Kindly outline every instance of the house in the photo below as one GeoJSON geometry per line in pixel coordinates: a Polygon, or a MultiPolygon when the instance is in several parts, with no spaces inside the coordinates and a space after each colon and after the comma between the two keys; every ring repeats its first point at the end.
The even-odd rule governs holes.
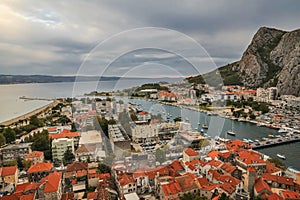
{"type": "Polygon", "coordinates": [[[44,162],[44,153],[41,151],[34,151],[32,152],[27,154],[25,158],[25,160],[29,160],[33,162],[31,163],[34,164],[44,162]]]}
{"type": "Polygon", "coordinates": [[[102,144],[94,143],[96,144],[80,144],[76,151],[75,152],[75,160],[78,161],[89,161],[87,160],[94,161],[98,161],[104,159],[106,155],[105,151],[102,150],[102,144]]]}
{"type": "Polygon", "coordinates": [[[68,164],[66,168],[66,171],[64,175],[66,185],[70,187],[70,189],[74,192],[82,191],[86,189],[86,185],[88,184],[88,165],[87,163],[79,162],[73,162],[75,163],[68,164]]]}
{"type": "Polygon", "coordinates": [[[17,166],[10,166],[8,167],[4,167],[0,168],[1,180],[1,182],[6,183],[13,184],[15,187],[18,181],[18,170],[17,166]]]}
{"type": "Polygon", "coordinates": [[[254,196],[260,196],[264,194],[270,195],[271,193],[272,195],[272,191],[268,184],[262,179],[264,178],[259,177],[261,178],[259,178],[255,181],[254,188],[254,196]]]}
{"type": "Polygon", "coordinates": [[[166,200],[179,199],[179,197],[182,193],[182,189],[179,184],[178,182],[168,182],[170,183],[162,184],[161,183],[159,192],[160,191],[159,195],[161,200],[166,200]]]}
{"type": "Polygon", "coordinates": [[[183,161],[186,162],[188,161],[189,162],[193,160],[198,159],[199,155],[199,153],[197,153],[194,149],[190,148],[185,148],[183,152],[183,161]]]}
{"type": "Polygon", "coordinates": [[[39,198],[44,197],[45,200],[60,200],[62,195],[62,172],[60,172],[54,171],[47,176],[41,179],[41,183],[43,184],[43,195],[39,198]]]}
{"type": "Polygon", "coordinates": [[[284,176],[280,176],[269,174],[262,174],[262,177],[263,179],[270,187],[275,188],[279,188],[283,189],[294,190],[294,184],[295,186],[294,180],[295,179],[284,176]]]}
{"type": "Polygon", "coordinates": [[[129,193],[133,193],[137,191],[137,185],[135,180],[132,175],[122,171],[118,170],[113,170],[113,175],[115,179],[115,183],[116,183],[119,195],[122,196],[129,193]]]}
{"type": "Polygon", "coordinates": [[[256,151],[252,150],[241,150],[238,152],[238,156],[236,156],[236,159],[237,165],[246,170],[251,167],[255,169],[258,175],[259,175],[263,174],[266,170],[266,162],[263,158],[263,155],[256,151]]]}
{"type": "Polygon", "coordinates": [[[138,119],[138,121],[147,121],[151,120],[151,114],[145,111],[141,111],[136,114],[136,115],[138,119]]]}
{"type": "Polygon", "coordinates": [[[27,171],[27,175],[30,182],[38,182],[42,179],[41,178],[45,177],[49,175],[53,168],[53,164],[51,163],[47,163],[43,162],[41,163],[37,163],[31,166],[27,171]]]}
{"type": "Polygon", "coordinates": [[[97,200],[98,198],[98,192],[91,192],[87,194],[87,200],[97,200]]]}

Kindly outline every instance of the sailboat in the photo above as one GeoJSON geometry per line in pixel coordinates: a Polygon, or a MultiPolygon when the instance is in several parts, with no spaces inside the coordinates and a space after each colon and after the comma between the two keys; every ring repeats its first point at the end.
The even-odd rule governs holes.
{"type": "Polygon", "coordinates": [[[231,121],[231,130],[228,130],[227,133],[229,135],[235,136],[236,134],[237,133],[233,132],[233,121],[231,121]]]}

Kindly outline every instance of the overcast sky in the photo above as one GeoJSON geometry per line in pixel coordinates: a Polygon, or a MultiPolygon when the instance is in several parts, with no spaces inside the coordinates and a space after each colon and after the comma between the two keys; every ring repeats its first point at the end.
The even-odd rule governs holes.
{"type": "Polygon", "coordinates": [[[263,26],[272,27],[288,31],[300,28],[300,0],[252,0],[248,1],[236,0],[195,1],[191,0],[142,1],[138,0],[107,1],[93,0],[50,0],[46,1],[28,0],[0,0],[0,74],[36,74],[69,75],[79,74],[92,75],[102,75],[155,76],[175,76],[188,75],[207,72],[218,66],[224,65],[239,59],[259,27],[263,26]],[[145,27],[158,27],[156,28],[143,28],[145,27]]]}

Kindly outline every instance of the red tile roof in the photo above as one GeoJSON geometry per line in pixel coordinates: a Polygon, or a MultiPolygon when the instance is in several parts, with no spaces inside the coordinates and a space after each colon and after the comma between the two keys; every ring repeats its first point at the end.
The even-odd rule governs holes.
{"type": "Polygon", "coordinates": [[[33,165],[28,169],[27,173],[33,173],[45,171],[51,171],[52,167],[53,169],[53,165],[52,163],[48,163],[42,162],[44,163],[37,163],[33,165]]]}
{"type": "Polygon", "coordinates": [[[273,163],[267,162],[266,165],[266,172],[269,173],[273,173],[278,172],[283,170],[279,168],[274,165],[273,163]]]}
{"type": "Polygon", "coordinates": [[[207,164],[211,166],[216,167],[216,168],[223,164],[223,162],[218,160],[212,160],[207,163],[207,164]]]}
{"type": "Polygon", "coordinates": [[[179,171],[184,170],[183,166],[181,164],[178,160],[174,160],[171,164],[171,166],[175,171],[179,171]]]}
{"type": "Polygon", "coordinates": [[[279,194],[274,193],[268,196],[268,200],[283,200],[283,198],[278,195],[279,194]]]}
{"type": "Polygon", "coordinates": [[[162,185],[161,188],[162,186],[162,191],[164,192],[164,196],[169,197],[167,196],[175,195],[180,192],[182,192],[182,190],[180,186],[177,182],[173,182],[171,183],[162,185]]]}
{"type": "Polygon", "coordinates": [[[294,179],[292,178],[287,177],[283,176],[279,176],[270,174],[262,174],[262,178],[266,181],[271,181],[276,182],[282,184],[293,186],[294,186],[294,179]]]}
{"type": "Polygon", "coordinates": [[[1,168],[1,175],[2,177],[14,175],[15,174],[17,170],[17,166],[11,166],[9,167],[5,167],[1,168]]]}
{"type": "Polygon", "coordinates": [[[272,193],[271,189],[267,183],[261,178],[260,178],[258,179],[257,179],[255,183],[254,188],[257,193],[261,193],[264,189],[265,190],[270,193],[272,193]]]}
{"type": "Polygon", "coordinates": [[[238,154],[237,159],[242,162],[248,165],[260,163],[265,163],[267,162],[261,159],[261,155],[258,153],[254,151],[242,150],[243,151],[239,151],[238,154]]]}
{"type": "Polygon", "coordinates": [[[207,155],[207,157],[211,157],[214,158],[218,157],[221,153],[218,151],[212,150],[214,151],[209,152],[207,155]]]}
{"type": "Polygon", "coordinates": [[[6,195],[0,198],[0,200],[19,200],[19,196],[15,194],[11,194],[13,195],[6,195]]]}
{"type": "Polygon", "coordinates": [[[231,174],[232,173],[237,169],[237,167],[228,162],[224,163],[221,167],[221,169],[227,173],[231,174]]]}
{"type": "Polygon", "coordinates": [[[183,192],[188,192],[195,189],[199,189],[198,188],[195,181],[197,178],[194,174],[188,173],[185,174],[181,176],[179,176],[175,178],[175,182],[176,182],[180,185],[180,189],[181,188],[183,192]]]}
{"type": "Polygon", "coordinates": [[[184,148],[184,152],[189,156],[198,156],[198,154],[194,149],[190,148],[186,148],[185,150],[184,148]]]}
{"type": "Polygon", "coordinates": [[[45,188],[44,189],[44,193],[49,193],[58,191],[58,190],[60,186],[60,182],[62,177],[62,173],[60,172],[55,171],[51,173],[46,177],[41,180],[41,182],[46,182],[45,188]]]}
{"type": "Polygon", "coordinates": [[[124,174],[118,176],[118,181],[122,187],[123,186],[124,186],[128,184],[132,184],[136,182],[135,181],[132,176],[126,173],[122,173],[124,174]]]}
{"type": "Polygon", "coordinates": [[[75,163],[68,164],[66,170],[67,172],[71,172],[85,169],[86,171],[88,167],[88,164],[87,163],[79,162],[73,162],[75,163]]]}
{"type": "Polygon", "coordinates": [[[74,200],[74,192],[68,192],[70,193],[66,193],[62,194],[61,200],[74,200]]]}
{"type": "Polygon", "coordinates": [[[209,185],[209,182],[206,177],[201,177],[203,178],[199,178],[197,179],[199,184],[200,184],[201,188],[202,187],[209,185]]]}
{"type": "Polygon", "coordinates": [[[28,182],[26,183],[20,184],[16,186],[16,192],[25,192],[37,190],[41,183],[32,182],[28,182]]]}
{"type": "Polygon", "coordinates": [[[91,192],[87,194],[87,200],[97,200],[98,198],[98,193],[96,192],[91,192]]]}
{"type": "Polygon", "coordinates": [[[34,158],[43,156],[45,154],[43,152],[39,151],[34,151],[26,155],[26,159],[34,158]]]}
{"type": "Polygon", "coordinates": [[[53,139],[64,138],[69,138],[80,137],[80,133],[78,132],[72,132],[69,130],[65,130],[65,129],[59,134],[49,134],[49,137],[53,139]]]}
{"type": "Polygon", "coordinates": [[[285,199],[291,199],[296,200],[300,199],[300,194],[297,192],[292,191],[288,190],[283,190],[285,191],[281,191],[282,197],[285,199]]]}
{"type": "Polygon", "coordinates": [[[20,199],[18,200],[34,200],[35,198],[35,193],[31,194],[28,194],[20,196],[20,199]]]}

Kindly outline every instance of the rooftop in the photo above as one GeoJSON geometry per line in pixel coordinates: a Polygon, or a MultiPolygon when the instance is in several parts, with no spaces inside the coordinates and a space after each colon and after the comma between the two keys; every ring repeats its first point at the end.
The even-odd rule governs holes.
{"type": "Polygon", "coordinates": [[[45,171],[51,171],[53,167],[53,164],[52,163],[48,163],[42,162],[44,163],[37,163],[33,165],[28,169],[27,173],[33,173],[45,171]]]}

